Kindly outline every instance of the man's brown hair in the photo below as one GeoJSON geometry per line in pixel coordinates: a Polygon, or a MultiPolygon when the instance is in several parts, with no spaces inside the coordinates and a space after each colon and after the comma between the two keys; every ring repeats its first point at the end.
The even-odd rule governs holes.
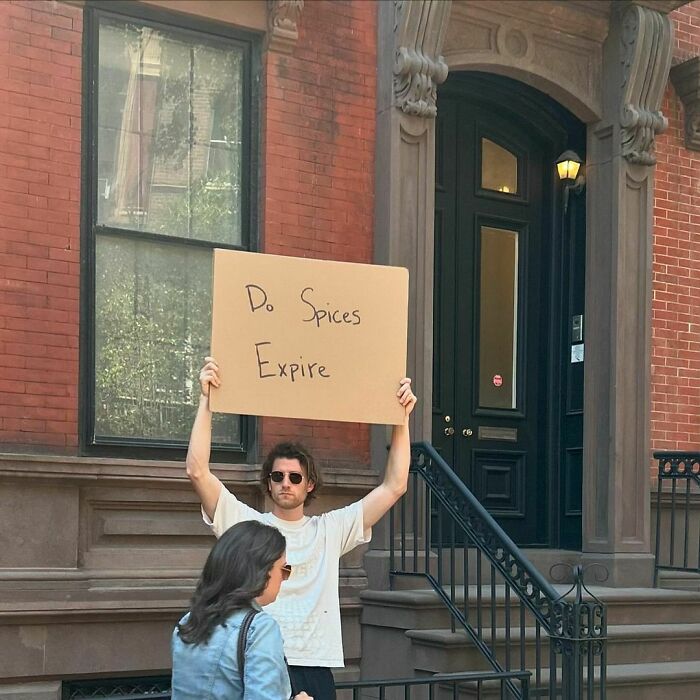
{"type": "Polygon", "coordinates": [[[269,482],[270,475],[273,470],[275,460],[279,458],[294,459],[298,460],[304,471],[309,482],[314,483],[314,489],[307,494],[304,505],[308,505],[315,497],[322,484],[322,476],[315,464],[313,457],[304,446],[299,443],[289,442],[282,442],[274,446],[268,454],[263,464],[260,479],[260,483],[264,494],[269,495],[270,491],[269,482]]]}

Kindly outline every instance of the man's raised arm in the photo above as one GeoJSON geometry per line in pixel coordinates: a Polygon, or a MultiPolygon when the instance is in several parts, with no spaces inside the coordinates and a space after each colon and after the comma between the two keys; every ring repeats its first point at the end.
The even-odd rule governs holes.
{"type": "Polygon", "coordinates": [[[219,479],[211,473],[209,465],[211,446],[211,436],[212,414],[209,408],[209,399],[210,387],[219,387],[218,366],[213,358],[207,357],[199,378],[201,389],[199,404],[192,430],[186,460],[187,475],[200,499],[203,508],[208,517],[213,520],[222,485],[219,479]]]}
{"type": "Polygon", "coordinates": [[[376,524],[407,490],[408,478],[410,463],[410,446],[409,417],[418,400],[411,390],[411,380],[406,378],[401,380],[397,395],[399,402],[405,409],[405,419],[403,424],[394,426],[390,448],[383,482],[362,499],[364,528],[369,528],[376,524]]]}

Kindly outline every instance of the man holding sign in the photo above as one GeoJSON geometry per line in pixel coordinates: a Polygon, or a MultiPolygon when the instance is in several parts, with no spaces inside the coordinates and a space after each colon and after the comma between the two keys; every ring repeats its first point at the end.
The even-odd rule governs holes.
{"type": "Polygon", "coordinates": [[[287,559],[292,569],[291,577],[283,585],[278,599],[266,609],[278,622],[282,630],[294,694],[305,691],[317,700],[335,699],[334,681],[330,668],[344,666],[338,585],[340,557],[371,539],[371,527],[378,522],[406,491],[410,461],[410,444],[408,418],[416,403],[409,378],[401,380],[395,396],[405,415],[402,423],[394,426],[385,474],[383,482],[360,501],[319,516],[304,516],[304,506],[315,494],[321,480],[313,459],[299,444],[287,443],[275,446],[264,462],[260,482],[273,503],[271,513],[260,513],[238,500],[209,469],[211,443],[211,413],[209,402],[212,387],[217,390],[221,385],[218,364],[209,356],[200,374],[201,396],[187,455],[187,473],[201,501],[204,517],[217,537],[238,522],[254,519],[277,527],[287,538],[287,559]]]}

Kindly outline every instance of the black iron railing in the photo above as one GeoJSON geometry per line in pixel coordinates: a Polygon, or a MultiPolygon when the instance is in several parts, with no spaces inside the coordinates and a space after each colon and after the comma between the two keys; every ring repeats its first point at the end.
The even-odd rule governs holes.
{"type": "Polygon", "coordinates": [[[431,700],[457,698],[465,695],[476,700],[480,700],[488,691],[488,697],[508,700],[513,696],[509,694],[509,686],[516,685],[520,694],[516,697],[529,698],[529,672],[516,671],[512,672],[473,672],[438,674],[420,678],[339,682],[335,684],[340,700],[351,695],[352,700],[369,697],[383,700],[388,697],[409,700],[413,697],[431,700]],[[350,691],[343,695],[342,691],[350,691]],[[497,689],[499,694],[495,695],[497,689]]]}
{"type": "Polygon", "coordinates": [[[654,586],[658,583],[659,570],[700,573],[700,452],[658,451],[653,454],[658,463],[657,508],[656,514],[655,565],[654,586]]]}
{"type": "MultiPolygon", "coordinates": [[[[384,680],[358,681],[343,681],[335,684],[340,700],[349,699],[356,700],[369,697],[381,700],[400,696],[404,700],[423,698],[441,700],[458,697],[461,691],[465,691],[474,700],[479,700],[488,689],[490,699],[498,689],[501,700],[510,700],[511,696],[507,694],[506,682],[518,684],[521,698],[528,699],[530,672],[514,671],[509,672],[474,672],[435,674],[427,677],[384,680]]],[[[62,700],[102,699],[127,700],[171,700],[171,686],[170,677],[155,678],[128,679],[112,681],[77,681],[64,683],[62,700]]]]}
{"type": "MultiPolygon", "coordinates": [[[[417,443],[412,446],[412,459],[408,494],[390,513],[390,568],[393,576],[416,576],[427,580],[449,610],[452,630],[463,630],[489,668],[497,672],[532,670],[530,697],[569,700],[604,700],[606,680],[606,606],[588,593],[583,584],[584,569],[573,567],[573,587],[563,596],[542,576],[429,443],[417,443]]],[[[509,697],[522,698],[521,690],[511,681],[507,681],[509,697]]]]}

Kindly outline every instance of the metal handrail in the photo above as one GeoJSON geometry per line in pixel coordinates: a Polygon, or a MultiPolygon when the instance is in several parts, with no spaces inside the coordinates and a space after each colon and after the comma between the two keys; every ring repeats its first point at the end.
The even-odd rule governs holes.
{"type": "MultiPolygon", "coordinates": [[[[592,597],[583,584],[584,568],[578,567],[572,571],[577,596],[573,599],[559,593],[534,566],[431,445],[423,442],[413,444],[410,473],[412,497],[405,498],[390,512],[390,570],[393,576],[419,576],[428,581],[450,612],[452,632],[459,625],[492,668],[497,672],[510,671],[518,662],[522,671],[530,664],[535,672],[532,696],[575,700],[605,697],[606,612],[604,603],[592,597]],[[458,602],[456,580],[456,549],[461,549],[463,559],[464,601],[458,602]],[[526,620],[534,620],[534,663],[526,660],[526,620]],[[549,640],[549,680],[543,674],[542,632],[549,640]],[[496,595],[502,588],[503,626],[499,625],[503,639],[498,642],[496,595]],[[472,555],[476,567],[475,584],[469,585],[469,566],[470,546],[477,553],[472,555]],[[406,533],[406,519],[409,508],[412,513],[412,543],[406,533]],[[400,545],[395,544],[396,512],[401,520],[400,545]],[[433,546],[432,521],[435,516],[439,545],[433,546]],[[419,563],[419,539],[424,542],[424,560],[422,568],[419,563]],[[419,520],[420,502],[419,492],[423,493],[423,519],[419,520]],[[434,548],[437,574],[433,572],[430,560],[434,548]],[[443,581],[443,570],[449,564],[449,581],[443,581]],[[490,584],[482,584],[483,573],[490,574],[490,584]],[[483,559],[491,570],[484,572],[483,559]],[[449,544],[444,544],[447,527],[449,544]],[[518,601],[511,605],[511,594],[518,601]],[[497,648],[504,644],[503,653],[497,648]]],[[[521,697],[512,683],[508,689],[513,697],[521,697]]]]}
{"type": "Polygon", "coordinates": [[[457,691],[459,685],[466,683],[476,683],[479,691],[483,682],[501,682],[501,697],[505,697],[504,692],[504,682],[520,681],[521,698],[528,700],[529,696],[530,671],[494,672],[475,672],[468,672],[437,674],[426,677],[418,677],[395,679],[345,681],[335,683],[336,690],[353,690],[353,700],[360,698],[360,690],[373,689],[379,690],[379,697],[383,699],[385,688],[404,688],[404,697],[411,697],[411,688],[418,686],[428,686],[430,698],[434,697],[434,687],[440,685],[451,684],[454,691],[457,691]]]}
{"type": "MultiPolygon", "coordinates": [[[[431,443],[425,442],[419,442],[413,444],[413,449],[421,451],[429,456],[430,460],[440,468],[442,475],[479,520],[492,535],[510,554],[512,558],[527,575],[528,579],[537,585],[542,594],[552,602],[558,599],[559,595],[554,588],[542,575],[507,534],[439,454],[431,443]]],[[[503,562],[486,550],[485,555],[505,574],[503,567],[503,562]]]]}
{"type": "Polygon", "coordinates": [[[700,532],[698,536],[698,542],[692,554],[695,558],[695,565],[691,564],[690,540],[691,530],[691,503],[700,498],[700,451],[654,451],[653,456],[658,462],[656,527],[655,548],[654,586],[658,586],[658,575],[660,570],[694,573],[700,573],[700,532]],[[662,519],[662,496],[670,492],[670,513],[668,563],[661,563],[662,555],[661,549],[662,519]],[[681,566],[676,564],[676,515],[680,511],[683,519],[682,536],[683,557],[681,566]],[[685,482],[684,492],[678,493],[678,482],[685,482]],[[663,487],[664,482],[670,482],[671,488],[667,491],[663,487]],[[693,484],[698,488],[695,492],[691,491],[693,484]]]}

